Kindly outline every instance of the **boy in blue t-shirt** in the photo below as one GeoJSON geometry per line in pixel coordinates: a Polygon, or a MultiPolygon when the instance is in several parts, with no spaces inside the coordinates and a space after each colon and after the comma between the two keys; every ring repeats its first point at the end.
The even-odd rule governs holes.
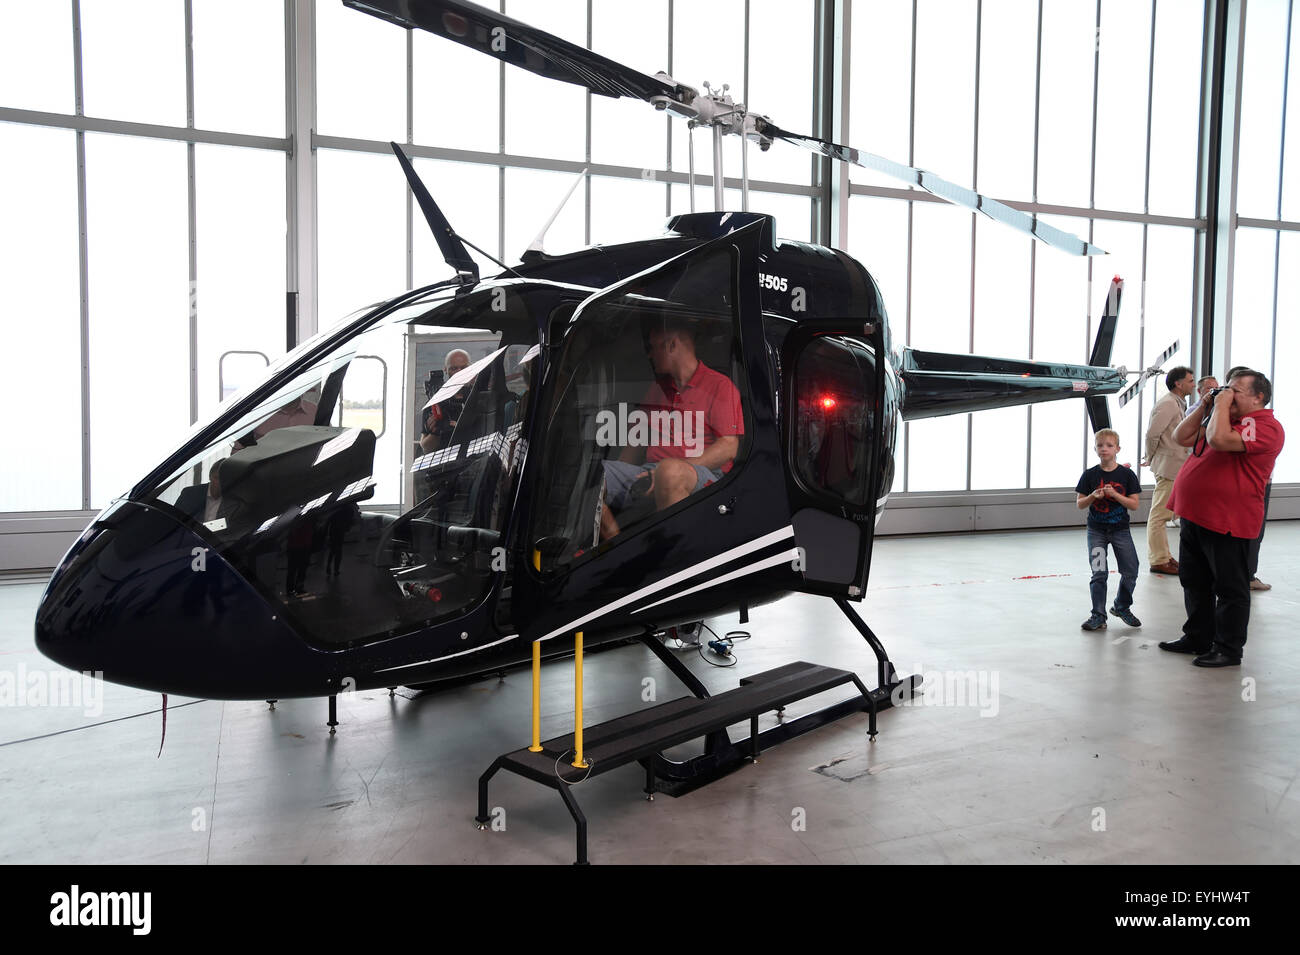
{"type": "Polygon", "coordinates": [[[1120,446],[1118,433],[1111,429],[1101,429],[1095,434],[1095,449],[1101,463],[1084,471],[1076,487],[1077,507],[1088,508],[1087,537],[1091,574],[1090,584],[1092,614],[1081,626],[1088,631],[1107,629],[1106,598],[1108,573],[1107,546],[1113,548],[1121,577],[1118,593],[1110,612],[1132,627],[1141,627],[1141,622],[1130,610],[1139,567],[1137,554],[1130,533],[1129,511],[1136,510],[1139,504],[1140,485],[1135,472],[1115,461],[1120,446]]]}

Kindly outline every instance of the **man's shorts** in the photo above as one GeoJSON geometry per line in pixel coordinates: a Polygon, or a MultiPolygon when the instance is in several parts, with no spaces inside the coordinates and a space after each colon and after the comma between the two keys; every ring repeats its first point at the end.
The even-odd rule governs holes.
{"type": "MultiPolygon", "coordinates": [[[[603,461],[605,472],[606,503],[612,510],[619,511],[627,506],[631,486],[643,472],[652,471],[657,467],[657,463],[635,464],[614,460],[603,461]]],[[[697,480],[690,493],[694,493],[709,484],[720,480],[723,476],[722,472],[693,464],[697,480]]]]}

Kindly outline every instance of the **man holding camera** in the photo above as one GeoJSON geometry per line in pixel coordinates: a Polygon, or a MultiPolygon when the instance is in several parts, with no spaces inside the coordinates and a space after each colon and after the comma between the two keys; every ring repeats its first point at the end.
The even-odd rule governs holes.
{"type": "Polygon", "coordinates": [[[1180,568],[1169,549],[1165,526],[1174,513],[1167,506],[1176,476],[1187,458],[1189,450],[1175,441],[1173,435],[1183,417],[1186,399],[1195,389],[1195,375],[1191,368],[1180,366],[1171,370],[1166,376],[1167,393],[1154,405],[1145,439],[1145,463],[1151,470],[1156,480],[1147,523],[1148,561],[1150,572],[1175,576],[1180,568]]]}
{"type": "Polygon", "coordinates": [[[1193,662],[1202,667],[1239,666],[1245,642],[1250,609],[1249,547],[1261,529],[1265,514],[1264,493],[1277,456],[1284,444],[1284,431],[1267,405],[1271,402],[1271,384],[1265,376],[1250,369],[1234,369],[1227,385],[1204,396],[1205,415],[1188,415],[1174,432],[1175,442],[1193,451],[1176,478],[1168,507],[1181,517],[1179,574],[1187,615],[1181,640],[1159,643],[1160,649],[1197,655],[1193,662]]]}

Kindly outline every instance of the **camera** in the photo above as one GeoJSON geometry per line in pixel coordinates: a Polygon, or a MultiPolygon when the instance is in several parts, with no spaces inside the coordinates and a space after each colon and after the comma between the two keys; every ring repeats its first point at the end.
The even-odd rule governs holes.
{"type": "Polygon", "coordinates": [[[1205,399],[1207,401],[1212,401],[1222,392],[1229,390],[1231,386],[1225,385],[1214,388],[1208,392],[1205,399]]]}

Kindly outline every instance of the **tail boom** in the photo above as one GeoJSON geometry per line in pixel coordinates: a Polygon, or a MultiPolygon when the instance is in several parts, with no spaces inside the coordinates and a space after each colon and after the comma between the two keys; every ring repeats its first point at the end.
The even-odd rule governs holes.
{"type": "Polygon", "coordinates": [[[909,348],[903,350],[900,373],[903,384],[902,417],[909,420],[1024,405],[1062,399],[1099,397],[1115,393],[1126,385],[1126,377],[1118,370],[1110,367],[1001,359],[982,356],[921,351],[909,348]]]}

